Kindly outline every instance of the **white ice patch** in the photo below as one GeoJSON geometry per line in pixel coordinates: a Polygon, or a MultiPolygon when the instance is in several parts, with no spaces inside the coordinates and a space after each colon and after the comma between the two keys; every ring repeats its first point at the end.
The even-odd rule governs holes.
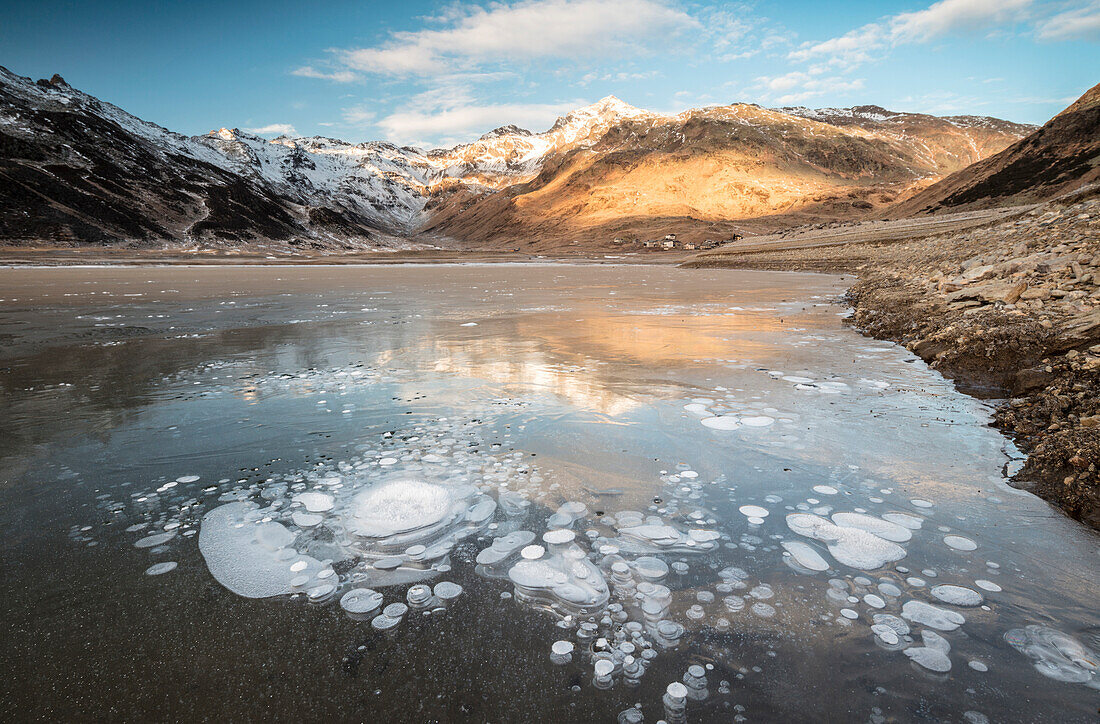
{"type": "Polygon", "coordinates": [[[909,600],[902,606],[902,617],[910,621],[943,631],[951,631],[956,629],[965,622],[965,617],[954,611],[945,609],[917,600],[909,600]]]}
{"type": "Polygon", "coordinates": [[[230,591],[247,598],[262,598],[286,594],[296,589],[306,588],[317,582],[316,574],[326,569],[318,560],[300,555],[290,546],[296,537],[283,525],[274,521],[262,522],[258,506],[250,502],[235,502],[216,507],[204,516],[199,535],[199,548],[213,577],[230,591]],[[291,571],[292,564],[304,561],[306,565],[297,571],[291,571]],[[292,586],[293,579],[304,579],[301,586],[292,586]]]}
{"type": "Polygon", "coordinates": [[[703,426],[717,430],[734,430],[740,428],[741,424],[738,418],[734,416],[715,416],[706,418],[700,421],[703,426]]]}
{"type": "Polygon", "coordinates": [[[983,600],[981,594],[969,588],[955,585],[944,584],[935,586],[929,590],[932,596],[941,601],[948,604],[965,607],[970,607],[982,605],[983,600]]]}
{"type": "Polygon", "coordinates": [[[819,516],[800,513],[788,514],[786,520],[789,528],[796,533],[825,543],[830,553],[839,563],[863,570],[873,570],[906,557],[906,550],[896,543],[888,541],[862,529],[837,525],[819,516]]]}
{"type": "Polygon", "coordinates": [[[960,551],[972,551],[977,548],[977,544],[972,540],[963,536],[953,535],[948,535],[943,538],[944,543],[951,548],[960,551]]]}
{"type": "Polygon", "coordinates": [[[909,529],[900,525],[865,514],[840,512],[831,516],[834,523],[841,526],[862,529],[884,539],[898,543],[910,541],[912,534],[909,529]]]}
{"type": "Polygon", "coordinates": [[[303,505],[309,513],[321,513],[326,512],[332,509],[334,505],[334,500],[333,496],[322,492],[314,491],[307,491],[294,496],[293,500],[303,505]]]}
{"type": "Polygon", "coordinates": [[[1023,628],[1014,629],[1005,633],[1004,638],[1009,644],[1032,660],[1035,667],[1041,674],[1055,680],[1072,683],[1081,683],[1100,689],[1100,656],[1076,639],[1052,628],[1038,625],[1030,625],[1023,628]]]}

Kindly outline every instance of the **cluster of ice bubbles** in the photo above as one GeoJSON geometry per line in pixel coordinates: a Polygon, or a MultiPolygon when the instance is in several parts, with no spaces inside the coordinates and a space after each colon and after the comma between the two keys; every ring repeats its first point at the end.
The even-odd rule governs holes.
{"type": "MultiPolygon", "coordinates": [[[[199,479],[189,474],[134,496],[145,506],[161,498],[173,500],[171,520],[162,512],[127,530],[144,533],[135,546],[164,553],[178,537],[199,534],[199,546],[212,575],[228,589],[245,597],[296,596],[317,604],[337,601],[347,615],[387,632],[396,630],[410,612],[441,613],[464,592],[451,580],[429,581],[451,571],[453,553],[463,540],[478,541],[475,571],[486,578],[509,581],[518,602],[552,613],[571,635],[550,645],[550,661],[564,665],[579,658],[590,670],[594,687],[636,686],[660,651],[673,648],[706,619],[714,631],[729,631],[741,611],[766,619],[777,616],[783,601],[769,583],[748,584],[749,573],[733,565],[719,569],[715,552],[738,547],[703,506],[708,484],[686,466],[662,477],[668,495],[645,511],[618,510],[593,518],[582,501],[551,504],[561,494],[520,452],[501,453],[499,443],[487,444],[469,423],[438,421],[364,447],[356,457],[225,489],[211,486],[222,503],[197,521],[198,499],[174,494],[199,479]],[[711,590],[698,590],[693,605],[682,606],[683,586],[665,580],[686,574],[699,554],[720,580],[711,590]],[[408,586],[397,601],[384,591],[392,586],[408,586]]],[[[940,674],[952,669],[950,633],[967,623],[960,609],[989,608],[984,597],[1002,588],[991,580],[928,585],[937,572],[925,568],[920,578],[898,563],[934,505],[922,499],[911,499],[912,512],[839,511],[813,497],[786,508],[783,520],[796,539],[773,534],[775,549],[753,532],[777,520],[769,507],[783,501],[771,494],[758,504],[739,505],[749,529],[739,540],[744,551],[777,549],[789,567],[806,576],[830,572],[825,601],[839,610],[831,620],[840,625],[866,624],[879,648],[904,653],[915,665],[940,674]],[[869,573],[843,577],[843,567],[869,573]]],[[[1096,686],[1096,655],[1079,642],[1053,629],[1030,627],[1006,633],[1006,641],[1030,657],[1045,676],[1096,686]]],[[[665,698],[667,721],[682,715],[683,692],[697,677],[670,686],[665,698]]],[[[943,547],[964,556],[979,548],[974,540],[952,533],[942,537],[943,547]]],[[[843,499],[835,485],[820,484],[812,492],[828,499],[843,499]]],[[[173,570],[176,562],[160,562],[146,572],[153,576],[173,570]]],[[[984,672],[987,664],[972,658],[969,667],[984,672]]],[[[998,566],[987,562],[992,577],[998,566]]]]}
{"type": "MultiPolygon", "coordinates": [[[[402,377],[403,371],[394,369],[380,369],[360,362],[331,367],[302,369],[294,372],[256,372],[248,362],[216,360],[164,377],[164,383],[172,385],[201,385],[199,396],[207,398],[241,394],[252,396],[264,396],[291,393],[295,395],[321,394],[336,399],[360,392],[364,386],[394,381],[402,377]]],[[[329,404],[331,400],[325,399],[319,404],[329,404]]]]}

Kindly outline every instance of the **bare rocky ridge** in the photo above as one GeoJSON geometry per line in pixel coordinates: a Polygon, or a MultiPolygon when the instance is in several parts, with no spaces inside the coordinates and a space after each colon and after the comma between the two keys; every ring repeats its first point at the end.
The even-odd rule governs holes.
{"type": "Polygon", "coordinates": [[[189,138],[146,122],[67,85],[60,77],[35,83],[0,68],[0,243],[32,245],[120,244],[204,248],[276,243],[284,248],[346,250],[436,245],[452,248],[551,250],[567,248],[606,248],[613,237],[660,236],[673,231],[690,240],[778,228],[810,220],[857,218],[1020,139],[1031,128],[991,118],[965,117],[943,119],[874,108],[777,111],[742,104],[661,115],[635,108],[612,97],[565,115],[543,134],[504,125],[470,144],[428,151],[379,142],[352,144],[326,137],[264,139],[235,128],[189,138]]]}
{"type": "Polygon", "coordinates": [[[1100,83],[1035,132],[1007,148],[952,175],[891,209],[891,215],[896,217],[970,208],[982,208],[1034,202],[1052,198],[1100,180],[1100,83]]]}

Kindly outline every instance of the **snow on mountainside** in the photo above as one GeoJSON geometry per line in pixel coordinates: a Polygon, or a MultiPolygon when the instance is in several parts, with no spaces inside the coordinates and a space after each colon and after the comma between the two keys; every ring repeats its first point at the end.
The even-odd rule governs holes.
{"type": "Polygon", "coordinates": [[[770,110],[744,104],[694,110],[670,116],[637,109],[612,96],[563,116],[542,133],[505,125],[468,144],[428,151],[381,142],[355,144],[324,137],[280,137],[270,140],[227,127],[193,138],[174,133],[70,87],[59,77],[35,82],[0,69],[0,238],[8,243],[155,242],[238,244],[265,239],[318,248],[364,248],[395,245],[426,230],[434,238],[476,239],[481,228],[521,235],[527,230],[509,214],[515,199],[525,194],[568,218],[577,212],[571,194],[585,194],[594,177],[577,186],[569,175],[583,157],[590,177],[605,162],[622,171],[624,159],[657,166],[656,177],[646,177],[638,188],[654,185],[653,193],[618,187],[588,195],[605,216],[647,213],[698,215],[688,205],[660,201],[683,177],[701,171],[660,165],[668,154],[709,155],[711,168],[748,154],[757,179],[779,175],[786,192],[777,196],[741,185],[731,193],[753,195],[754,204],[706,201],[708,172],[699,177],[701,202],[709,216],[775,213],[813,192],[798,166],[888,180],[937,177],[1000,149],[1025,134],[1024,127],[993,119],[947,119],[889,112],[879,108],[770,110]],[[638,193],[646,194],[650,205],[637,205],[638,193]]]}

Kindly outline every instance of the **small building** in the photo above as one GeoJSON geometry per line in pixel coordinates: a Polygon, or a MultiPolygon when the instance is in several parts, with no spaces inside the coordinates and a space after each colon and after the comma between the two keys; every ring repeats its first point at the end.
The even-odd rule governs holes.
{"type": "Polygon", "coordinates": [[[692,241],[687,241],[683,243],[684,250],[695,250],[701,247],[700,243],[692,241]]]}
{"type": "Polygon", "coordinates": [[[644,240],[643,244],[645,248],[653,248],[658,246],[658,241],[654,240],[644,240]]]}
{"type": "Polygon", "coordinates": [[[674,237],[670,239],[667,237],[661,242],[661,246],[665,249],[672,249],[677,246],[677,242],[674,237]]]}
{"type": "Polygon", "coordinates": [[[616,238],[613,240],[613,244],[617,245],[621,245],[624,244],[624,240],[621,238],[616,238]]]}
{"type": "Polygon", "coordinates": [[[675,233],[671,233],[673,234],[667,234],[664,238],[665,241],[676,241],[677,237],[675,233]]]}

